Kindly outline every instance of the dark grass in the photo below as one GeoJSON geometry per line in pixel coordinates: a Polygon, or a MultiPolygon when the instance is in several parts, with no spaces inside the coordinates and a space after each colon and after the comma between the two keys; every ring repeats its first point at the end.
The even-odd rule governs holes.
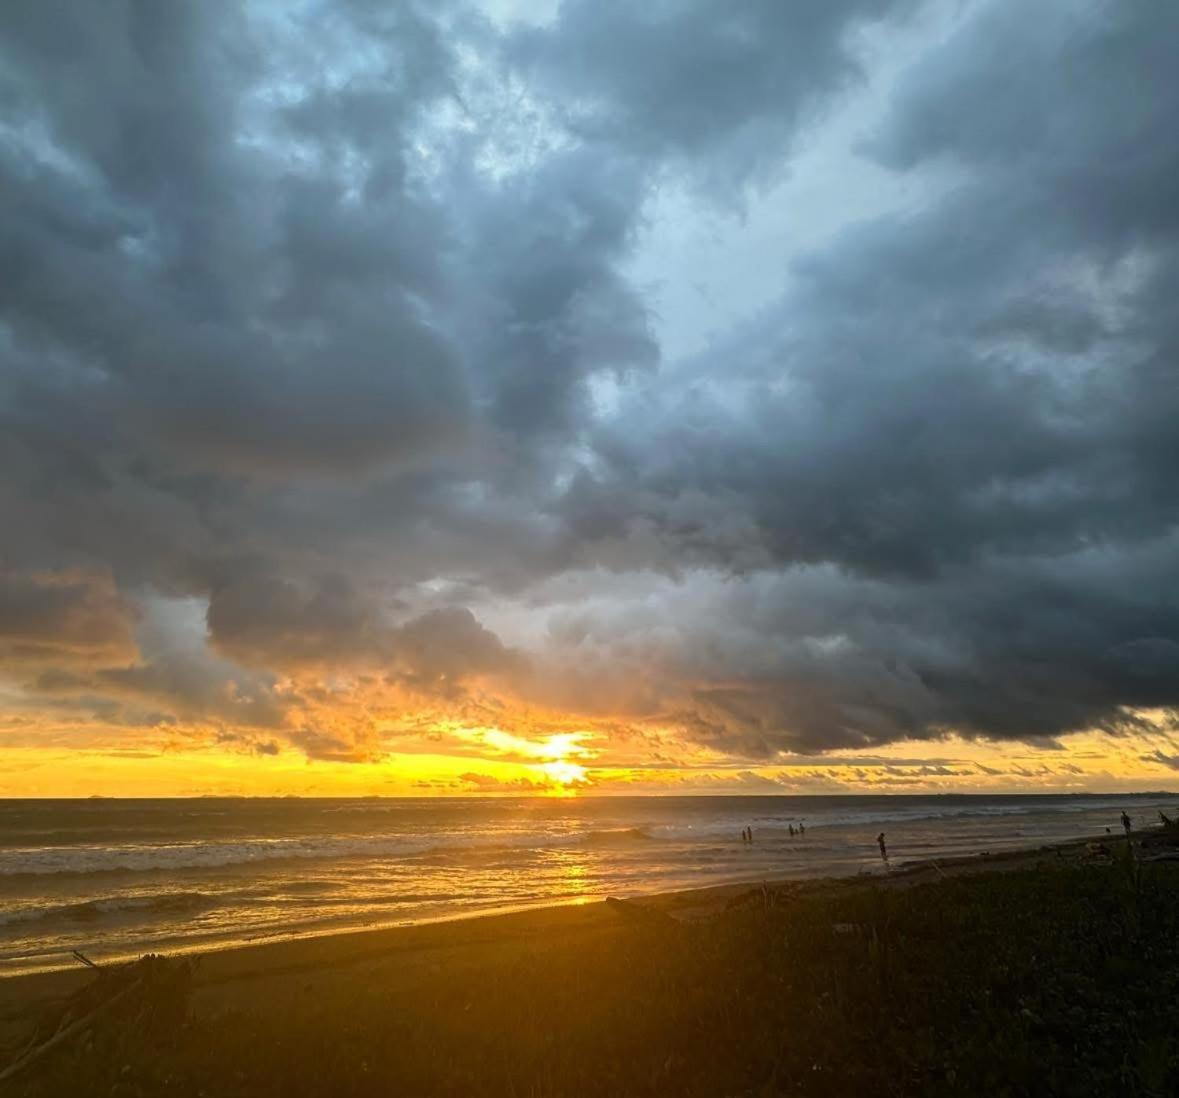
{"type": "Polygon", "coordinates": [[[746,907],[697,926],[621,925],[607,933],[537,942],[417,981],[385,981],[380,968],[299,994],[264,995],[242,988],[243,1009],[194,1017],[185,1029],[151,1037],[111,1022],[91,1042],[59,1054],[11,1092],[32,1095],[473,1095],[553,1096],[560,1095],[1058,1095],[1179,1095],[1179,865],[1138,866],[1120,858],[1108,866],[1059,866],[948,879],[903,889],[865,888],[746,907]]]}

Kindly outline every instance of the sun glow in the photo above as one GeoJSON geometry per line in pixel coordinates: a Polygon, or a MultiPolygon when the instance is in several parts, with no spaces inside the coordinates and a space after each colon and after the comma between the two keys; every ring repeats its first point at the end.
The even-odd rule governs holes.
{"type": "Polygon", "coordinates": [[[541,765],[538,769],[553,781],[567,787],[587,783],[587,770],[582,766],[567,760],[556,760],[541,765]]]}
{"type": "Polygon", "coordinates": [[[532,739],[496,728],[473,728],[454,731],[461,737],[478,743],[505,757],[557,761],[570,757],[590,757],[593,753],[584,743],[592,735],[584,731],[565,732],[548,735],[540,740],[532,739]]]}

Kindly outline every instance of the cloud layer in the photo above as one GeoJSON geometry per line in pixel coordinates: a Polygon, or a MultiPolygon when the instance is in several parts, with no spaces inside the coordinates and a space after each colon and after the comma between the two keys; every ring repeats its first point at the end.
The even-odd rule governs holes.
{"type": "Polygon", "coordinates": [[[669,0],[643,5],[566,0],[547,23],[498,21],[472,3],[378,5],[350,0],[168,14],[130,2],[111,11],[13,0],[0,17],[0,596],[0,654],[8,687],[30,705],[108,724],[169,727],[249,751],[368,761],[445,728],[500,727],[529,736],[592,728],[603,756],[656,763],[667,744],[739,762],[958,735],[1048,744],[1079,730],[1131,733],[1147,711],[1179,707],[1179,145],[1179,14],[1170,3],[848,0],[795,4],[669,0]],[[664,263],[654,209],[676,194],[687,217],[731,229],[732,268],[742,270],[739,222],[780,206],[826,136],[847,131],[841,162],[909,196],[897,209],[862,211],[853,178],[824,197],[832,229],[725,287],[726,301],[748,299],[700,350],[669,356],[660,333],[678,320],[637,267],[706,294],[716,272],[664,263]]]}

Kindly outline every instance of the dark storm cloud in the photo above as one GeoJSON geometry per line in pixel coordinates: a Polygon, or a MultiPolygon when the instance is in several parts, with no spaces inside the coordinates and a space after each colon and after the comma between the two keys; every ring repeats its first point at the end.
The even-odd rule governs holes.
{"type": "Polygon", "coordinates": [[[493,632],[487,629],[466,608],[448,608],[431,611],[400,626],[394,635],[392,663],[395,669],[400,665],[413,680],[428,683],[441,681],[452,682],[477,674],[507,674],[521,666],[518,655],[510,651],[493,632]]]}
{"type": "Polygon", "coordinates": [[[253,575],[232,585],[213,591],[207,617],[210,645],[219,653],[249,667],[295,669],[306,667],[384,670],[389,680],[432,692],[448,692],[459,688],[463,680],[476,675],[507,675],[523,666],[520,655],[511,651],[467,609],[445,606],[397,624],[341,576],[329,577],[310,587],[253,575]]]}
{"type": "Polygon", "coordinates": [[[135,652],[132,632],[135,615],[133,607],[117,593],[107,576],[78,574],[19,574],[0,569],[0,656],[10,664],[47,662],[100,662],[127,658],[135,652]]]}
{"type": "Polygon", "coordinates": [[[689,712],[702,738],[765,754],[784,744],[809,748],[879,742],[955,728],[983,735],[1045,738],[1080,727],[1133,728],[1123,708],[1174,704],[1176,686],[1179,483],[1179,374],[1173,300],[1179,266],[1179,148],[1170,127],[1179,91],[1169,59],[1179,38],[1179,19],[1160,5],[1044,5],[1033,19],[1022,5],[990,4],[901,78],[885,126],[866,144],[885,163],[914,172],[928,160],[962,180],[916,212],[854,226],[794,267],[792,287],[778,305],[701,356],[678,389],[652,387],[598,438],[610,472],[577,480],[558,509],[581,542],[631,546],[631,560],[735,568],[835,564],[843,571],[811,593],[789,586],[837,646],[816,657],[795,612],[760,624],[762,641],[783,651],[755,676],[741,669],[751,654],[730,647],[723,624],[705,625],[721,683],[698,689],[689,712]]]}
{"type": "Polygon", "coordinates": [[[375,100],[419,107],[439,89],[400,84],[402,51],[395,47],[369,92],[332,93],[309,83],[297,106],[275,119],[273,133],[249,134],[246,95],[263,76],[253,60],[267,44],[209,11],[178,13],[136,4],[118,11],[20,4],[5,10],[4,56],[16,109],[26,110],[27,147],[7,148],[4,167],[4,314],[18,347],[39,348],[31,376],[15,379],[51,415],[77,415],[78,389],[113,422],[113,445],[135,440],[231,469],[346,468],[406,458],[463,427],[465,386],[457,356],[414,299],[438,279],[433,211],[404,185],[405,110],[387,112],[379,144],[367,145],[355,180],[320,174],[308,179],[248,145],[284,140],[284,121],[313,156],[343,157],[375,127],[362,125],[375,100]],[[391,194],[397,203],[349,201],[352,186],[391,194]],[[67,164],[43,154],[49,144],[67,164]]]}
{"type": "Polygon", "coordinates": [[[923,202],[856,224],[784,263],[785,291],[686,362],[662,357],[655,309],[626,266],[645,240],[647,206],[669,180],[729,210],[790,169],[790,154],[865,77],[856,33],[913,34],[916,2],[567,3],[547,26],[503,32],[461,4],[262,6],[244,10],[8,3],[0,21],[0,527],[0,652],[35,652],[41,693],[72,704],[104,693],[123,706],[276,730],[313,757],[377,758],[374,734],[315,723],[277,677],[358,669],[385,683],[458,698],[467,679],[616,722],[672,722],[697,741],[743,756],[870,746],[947,731],[1048,742],[1074,728],[1132,729],[1130,708],[1175,706],[1179,672],[1179,370],[1179,141],[1173,136],[1179,20],[1171,5],[978,0],[945,39],[931,34],[889,91],[883,119],[860,142],[875,168],[907,178],[923,202]],[[130,641],[136,600],[192,598],[208,611],[200,649],[130,641]],[[546,615],[548,647],[518,645],[511,624],[546,615]],[[630,616],[601,609],[622,590],[635,592],[630,616]]]}
{"type": "Polygon", "coordinates": [[[495,425],[517,437],[559,434],[564,441],[585,417],[583,379],[592,372],[607,371],[620,374],[654,365],[658,354],[643,308],[615,267],[627,251],[642,198],[643,175],[626,157],[613,162],[582,149],[556,155],[521,178],[512,177],[470,208],[473,260],[486,302],[481,319],[485,340],[475,352],[495,425]]]}
{"type": "MultiPolygon", "coordinates": [[[[19,560],[109,561],[122,580],[203,593],[219,558],[263,559],[285,573],[291,540],[332,560],[362,542],[392,545],[411,582],[430,577],[444,539],[469,564],[472,535],[489,528],[479,558],[516,553],[539,485],[528,437],[563,447],[586,411],[584,382],[596,370],[618,373],[655,361],[644,308],[617,269],[641,202],[642,172],[574,149],[494,184],[472,173],[466,137],[436,125],[432,112],[465,110],[452,78],[455,25],[481,43],[487,29],[459,19],[448,34],[418,8],[342,5],[248,23],[192,12],[175,21],[131,4],[113,14],[19,4],[5,9],[3,88],[20,122],[0,145],[4,279],[0,299],[5,513],[19,560]]],[[[496,119],[476,118],[479,140],[495,138],[496,119]]]]}
{"type": "Polygon", "coordinates": [[[80,658],[76,650],[65,649],[62,643],[33,649],[23,664],[8,659],[8,670],[22,672],[18,680],[38,707],[69,710],[75,717],[89,717],[104,723],[132,726],[174,725],[180,720],[218,727],[218,742],[233,740],[238,734],[233,729],[279,729],[298,710],[300,699],[296,692],[276,690],[277,677],[268,670],[250,670],[221,658],[202,644],[161,635],[148,624],[140,624],[134,640],[128,631],[120,648],[102,650],[80,658]]]}
{"type": "MultiPolygon", "coordinates": [[[[93,681],[94,689],[126,700],[142,709],[143,703],[154,703],[159,719],[199,721],[253,728],[280,728],[291,705],[290,699],[276,696],[272,681],[266,677],[257,679],[230,666],[206,666],[188,660],[155,662],[101,670],[93,681]]],[[[156,723],[148,718],[144,723],[156,723]]]]}
{"type": "Polygon", "coordinates": [[[264,576],[253,575],[231,585],[216,589],[210,599],[207,618],[210,643],[220,652],[247,665],[295,667],[306,663],[370,661],[383,659],[389,644],[388,629],[373,606],[359,597],[348,582],[338,576],[326,579],[309,592],[290,582],[264,576]]]}
{"type": "Polygon", "coordinates": [[[848,32],[866,21],[906,13],[918,6],[909,0],[809,0],[789,4],[764,0],[735,5],[719,0],[666,0],[638,5],[621,0],[575,0],[563,3],[553,26],[519,32],[508,48],[513,61],[557,96],[566,124],[580,137],[656,161],[671,158],[709,185],[728,185],[777,167],[806,110],[859,74],[859,67],[847,45],[848,32]]]}

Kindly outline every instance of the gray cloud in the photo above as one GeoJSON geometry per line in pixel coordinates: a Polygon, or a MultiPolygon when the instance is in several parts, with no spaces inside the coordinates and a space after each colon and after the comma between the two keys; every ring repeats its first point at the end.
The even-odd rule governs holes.
{"type": "Polygon", "coordinates": [[[460,775],[458,785],[467,789],[483,793],[496,793],[523,794],[544,791],[547,787],[545,782],[521,778],[506,780],[475,772],[468,772],[460,775]]]}
{"type": "Polygon", "coordinates": [[[397,624],[340,576],[327,577],[311,588],[301,588],[292,583],[254,576],[216,590],[210,600],[207,619],[210,645],[219,653],[249,667],[290,669],[307,668],[383,671],[391,681],[445,692],[458,688],[462,680],[474,675],[507,674],[523,666],[520,655],[511,651],[466,608],[443,606],[397,624]]]}
{"type": "Polygon", "coordinates": [[[859,75],[859,66],[847,43],[849,32],[865,22],[911,12],[917,5],[907,0],[810,0],[789,5],[763,0],[736,6],[715,0],[679,0],[637,6],[623,0],[563,2],[553,26],[519,31],[509,45],[509,57],[545,90],[555,94],[565,123],[580,138],[657,161],[672,158],[706,184],[724,186],[777,169],[806,112],[859,75]]]}
{"type": "Polygon", "coordinates": [[[22,573],[0,570],[0,654],[9,664],[51,661],[70,663],[100,662],[125,658],[135,652],[132,631],[135,618],[134,608],[114,589],[108,578],[98,575],[62,573],[22,573]]]}

